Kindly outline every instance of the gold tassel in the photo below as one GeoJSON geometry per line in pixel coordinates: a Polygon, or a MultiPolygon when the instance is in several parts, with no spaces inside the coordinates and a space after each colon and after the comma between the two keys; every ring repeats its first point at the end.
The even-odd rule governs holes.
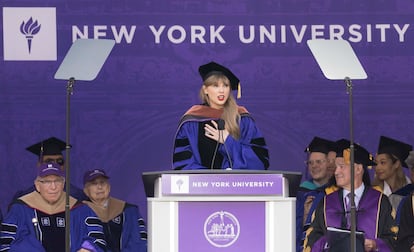
{"type": "MultiPolygon", "coordinates": [[[[370,161],[374,161],[373,155],[370,153],[369,156],[370,161]]],[[[372,166],[367,166],[368,169],[372,169],[374,167],[372,166]]]]}
{"type": "Polygon", "coordinates": [[[237,98],[238,99],[242,98],[241,97],[241,87],[240,83],[238,83],[237,98]]]}
{"type": "Polygon", "coordinates": [[[350,163],[350,157],[351,151],[350,153],[350,148],[346,149],[344,149],[343,152],[343,156],[345,164],[349,165],[350,163]]]}

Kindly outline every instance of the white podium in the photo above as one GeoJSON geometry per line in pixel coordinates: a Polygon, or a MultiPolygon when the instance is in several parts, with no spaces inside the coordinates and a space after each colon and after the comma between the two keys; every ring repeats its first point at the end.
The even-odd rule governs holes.
{"type": "Polygon", "coordinates": [[[251,171],[235,170],[231,171],[215,170],[194,170],[190,171],[167,171],[142,173],[148,201],[148,252],[202,252],[206,251],[235,252],[245,251],[266,252],[295,251],[295,211],[296,201],[293,190],[298,187],[301,177],[301,173],[290,173],[274,171],[251,171]]]}

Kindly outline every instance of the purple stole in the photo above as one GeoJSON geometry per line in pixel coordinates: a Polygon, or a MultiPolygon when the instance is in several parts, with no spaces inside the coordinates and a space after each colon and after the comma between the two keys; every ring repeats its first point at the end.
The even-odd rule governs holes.
{"type": "MultiPolygon", "coordinates": [[[[374,189],[368,188],[364,192],[358,206],[356,210],[356,221],[357,225],[356,230],[365,232],[365,237],[369,239],[377,239],[378,231],[379,213],[380,209],[379,208],[382,196],[382,193],[374,189]]],[[[327,195],[324,208],[325,216],[325,222],[327,227],[345,228],[342,224],[345,219],[344,215],[345,213],[342,194],[344,190],[341,190],[327,195]]]]}

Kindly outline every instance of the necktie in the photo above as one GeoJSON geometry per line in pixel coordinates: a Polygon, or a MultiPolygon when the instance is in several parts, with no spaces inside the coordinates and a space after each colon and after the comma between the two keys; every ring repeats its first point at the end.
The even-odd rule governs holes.
{"type": "Polygon", "coordinates": [[[345,215],[347,223],[347,228],[350,229],[351,225],[351,203],[350,199],[351,193],[348,193],[344,199],[345,201],[345,215]]]}

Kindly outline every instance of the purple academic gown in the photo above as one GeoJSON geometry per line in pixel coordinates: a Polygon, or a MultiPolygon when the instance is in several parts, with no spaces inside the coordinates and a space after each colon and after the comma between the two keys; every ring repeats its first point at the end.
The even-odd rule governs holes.
{"type": "MultiPolygon", "coordinates": [[[[388,199],[385,195],[378,191],[369,187],[366,187],[363,194],[356,211],[356,230],[365,232],[365,239],[371,239],[375,240],[379,251],[394,251],[396,232],[395,220],[392,216],[392,207],[388,199]]],[[[327,245],[326,227],[346,228],[345,212],[343,202],[343,190],[341,189],[324,197],[315,212],[315,216],[308,233],[305,243],[305,251],[317,251],[326,251],[327,245]]]]}

